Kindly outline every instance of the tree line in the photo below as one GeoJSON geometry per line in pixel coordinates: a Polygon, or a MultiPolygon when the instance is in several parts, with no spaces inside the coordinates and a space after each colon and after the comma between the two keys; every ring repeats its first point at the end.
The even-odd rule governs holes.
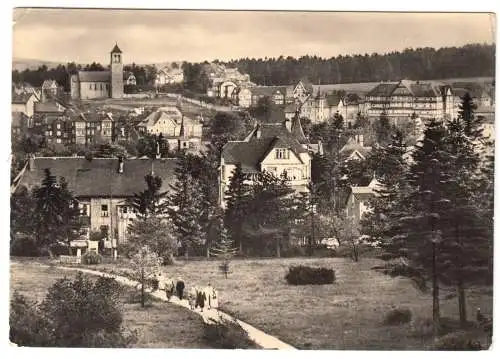
{"type": "Polygon", "coordinates": [[[383,54],[378,53],[349,55],[326,58],[306,55],[298,58],[281,56],[277,58],[245,58],[232,60],[223,64],[227,66],[238,68],[241,72],[249,74],[252,81],[260,85],[290,85],[295,84],[301,79],[305,77],[315,84],[355,83],[361,82],[397,81],[403,78],[418,80],[495,76],[495,45],[477,44],[470,44],[460,47],[445,47],[438,49],[429,47],[413,49],[409,48],[402,51],[395,51],[383,54]]]}

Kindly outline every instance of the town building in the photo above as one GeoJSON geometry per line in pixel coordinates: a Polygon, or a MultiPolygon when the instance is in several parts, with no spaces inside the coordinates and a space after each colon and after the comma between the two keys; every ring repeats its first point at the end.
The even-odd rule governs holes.
{"type": "Polygon", "coordinates": [[[41,102],[45,102],[57,96],[59,90],[59,86],[55,80],[49,79],[51,80],[45,80],[42,85],[41,90],[41,102]]]}
{"type": "Polygon", "coordinates": [[[88,159],[81,157],[31,157],[28,161],[27,166],[19,180],[16,188],[25,187],[30,190],[35,186],[39,186],[44,178],[44,169],[49,169],[53,175],[59,178],[64,177],[68,183],[68,187],[78,202],[82,217],[88,219],[89,230],[105,233],[107,239],[105,246],[115,248],[122,243],[126,242],[129,235],[128,229],[130,224],[136,217],[133,209],[128,205],[128,201],[134,194],[144,190],[146,186],[144,179],[146,175],[151,173],[162,178],[162,190],[168,190],[175,177],[176,159],[132,159],[98,158],[88,159]]]}
{"type": "Polygon", "coordinates": [[[370,201],[378,195],[377,192],[381,187],[380,183],[374,178],[370,182],[367,186],[352,186],[350,192],[347,198],[345,207],[345,211],[347,218],[351,219],[353,226],[358,229],[360,228],[360,222],[364,215],[371,210],[370,205],[370,201]]]}
{"type": "Polygon", "coordinates": [[[238,104],[240,107],[247,108],[256,106],[261,98],[269,97],[275,105],[284,105],[288,102],[286,100],[287,88],[284,86],[254,86],[250,87],[240,88],[238,94],[238,104]]]}
{"type": "Polygon", "coordinates": [[[225,65],[212,63],[204,65],[203,69],[209,81],[209,86],[207,90],[207,96],[212,97],[232,99],[236,96],[233,94],[240,85],[244,87],[249,87],[255,85],[250,82],[250,78],[248,74],[242,74],[237,68],[226,68],[225,65]]]}
{"type": "Polygon", "coordinates": [[[170,150],[180,150],[197,151],[201,148],[202,128],[202,123],[197,119],[193,119],[186,116],[176,107],[162,107],[151,113],[138,125],[138,129],[143,133],[153,134],[157,136],[161,135],[168,143],[170,150]]]}
{"type": "Polygon", "coordinates": [[[137,81],[135,76],[133,72],[125,72],[123,73],[124,79],[123,77],[125,85],[131,86],[135,86],[137,85],[137,81]]]}
{"type": "Polygon", "coordinates": [[[176,84],[181,84],[184,80],[184,73],[182,68],[178,67],[174,68],[170,66],[166,66],[158,71],[155,81],[157,85],[176,84]]]}
{"type": "Polygon", "coordinates": [[[393,82],[381,83],[367,93],[365,99],[367,107],[367,115],[369,119],[377,119],[385,115],[392,123],[396,123],[401,120],[406,120],[418,117],[422,119],[428,119],[432,118],[441,119],[445,118],[445,107],[446,96],[443,95],[439,86],[431,82],[424,82],[416,81],[402,80],[398,82],[393,82]]]}
{"type": "Polygon", "coordinates": [[[364,142],[364,135],[360,133],[356,133],[348,139],[346,144],[340,149],[339,153],[342,159],[346,160],[344,161],[357,160],[364,161],[372,150],[372,146],[366,146],[364,142]]]}
{"type": "Polygon", "coordinates": [[[122,52],[116,43],[110,53],[110,71],[80,71],[70,77],[71,91],[71,98],[83,100],[105,98],[123,98],[124,80],[122,56],[122,52]]]}
{"type": "Polygon", "coordinates": [[[347,128],[352,128],[358,116],[363,115],[364,101],[358,94],[354,93],[347,93],[346,95],[342,96],[337,106],[337,110],[339,114],[343,117],[345,124],[347,128]]]}
{"type": "Polygon", "coordinates": [[[12,93],[11,108],[12,112],[19,112],[23,113],[30,118],[32,117],[35,111],[35,104],[39,102],[39,98],[32,92],[17,92],[13,91],[12,93]]]}
{"type": "Polygon", "coordinates": [[[258,123],[245,139],[240,141],[230,141],[222,148],[221,160],[219,170],[219,202],[221,206],[225,207],[225,194],[229,187],[233,171],[238,163],[240,164],[244,173],[249,176],[250,182],[252,176],[262,171],[267,171],[276,176],[286,175],[292,188],[298,192],[308,192],[308,187],[311,177],[311,153],[316,152],[322,153],[321,143],[312,145],[305,136],[301,126],[300,119],[297,115],[292,120],[285,118],[284,112],[277,107],[273,112],[269,123],[258,123]]]}

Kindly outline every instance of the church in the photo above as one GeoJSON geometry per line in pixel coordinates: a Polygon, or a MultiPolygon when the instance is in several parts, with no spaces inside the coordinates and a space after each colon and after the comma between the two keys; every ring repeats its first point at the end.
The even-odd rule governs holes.
{"type": "Polygon", "coordinates": [[[110,53],[110,71],[80,71],[76,74],[71,75],[70,79],[71,89],[71,98],[75,100],[80,100],[107,98],[123,98],[124,88],[124,80],[122,56],[122,52],[116,43],[110,53]]]}

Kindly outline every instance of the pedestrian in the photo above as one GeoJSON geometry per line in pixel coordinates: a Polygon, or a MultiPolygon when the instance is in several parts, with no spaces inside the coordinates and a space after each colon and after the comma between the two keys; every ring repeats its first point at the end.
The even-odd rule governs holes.
{"type": "Polygon", "coordinates": [[[203,312],[203,310],[205,303],[206,299],[206,295],[204,291],[202,290],[198,290],[197,293],[196,307],[200,306],[201,312],[203,312]]]}
{"type": "Polygon", "coordinates": [[[183,298],[183,294],[185,286],[184,281],[182,279],[178,279],[176,286],[177,295],[180,300],[184,299],[183,298]]]}
{"type": "Polygon", "coordinates": [[[213,297],[214,289],[209,282],[206,288],[205,287],[205,292],[207,297],[208,303],[208,309],[211,309],[213,300],[212,301],[213,297]]]}

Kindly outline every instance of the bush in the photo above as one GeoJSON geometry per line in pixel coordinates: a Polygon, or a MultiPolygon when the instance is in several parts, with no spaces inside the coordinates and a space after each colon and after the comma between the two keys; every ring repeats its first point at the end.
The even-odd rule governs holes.
{"type": "Polygon", "coordinates": [[[82,256],[82,263],[88,265],[96,265],[102,263],[102,256],[97,253],[93,252],[88,252],[82,256]]]}
{"type": "Polygon", "coordinates": [[[433,350],[444,350],[467,351],[475,351],[483,349],[480,341],[470,338],[470,335],[465,332],[461,331],[448,334],[440,338],[434,345],[433,350]]]}
{"type": "Polygon", "coordinates": [[[387,313],[384,322],[387,325],[398,325],[408,323],[410,322],[412,318],[412,314],[411,310],[407,309],[395,308],[397,309],[393,309],[387,313]]]}
{"type": "Polygon", "coordinates": [[[74,280],[64,278],[59,280],[50,288],[46,297],[42,303],[30,302],[22,296],[15,293],[11,301],[10,326],[10,341],[22,346],[79,347],[127,347],[135,341],[135,334],[125,333],[121,327],[122,318],[120,297],[122,293],[122,287],[113,278],[99,277],[95,282],[79,273],[74,280]]]}
{"type": "Polygon", "coordinates": [[[248,333],[236,322],[220,318],[219,322],[207,323],[204,324],[204,338],[209,345],[217,349],[246,349],[257,348],[255,342],[248,337],[248,333]]]}
{"type": "Polygon", "coordinates": [[[18,236],[12,240],[10,244],[10,256],[29,257],[37,257],[41,255],[41,252],[34,238],[29,236],[18,236]]]}
{"type": "Polygon", "coordinates": [[[325,268],[315,268],[304,266],[291,266],[288,273],[286,274],[285,278],[289,284],[296,285],[301,285],[314,284],[318,285],[325,284],[332,284],[335,280],[335,271],[331,269],[325,268]]]}

